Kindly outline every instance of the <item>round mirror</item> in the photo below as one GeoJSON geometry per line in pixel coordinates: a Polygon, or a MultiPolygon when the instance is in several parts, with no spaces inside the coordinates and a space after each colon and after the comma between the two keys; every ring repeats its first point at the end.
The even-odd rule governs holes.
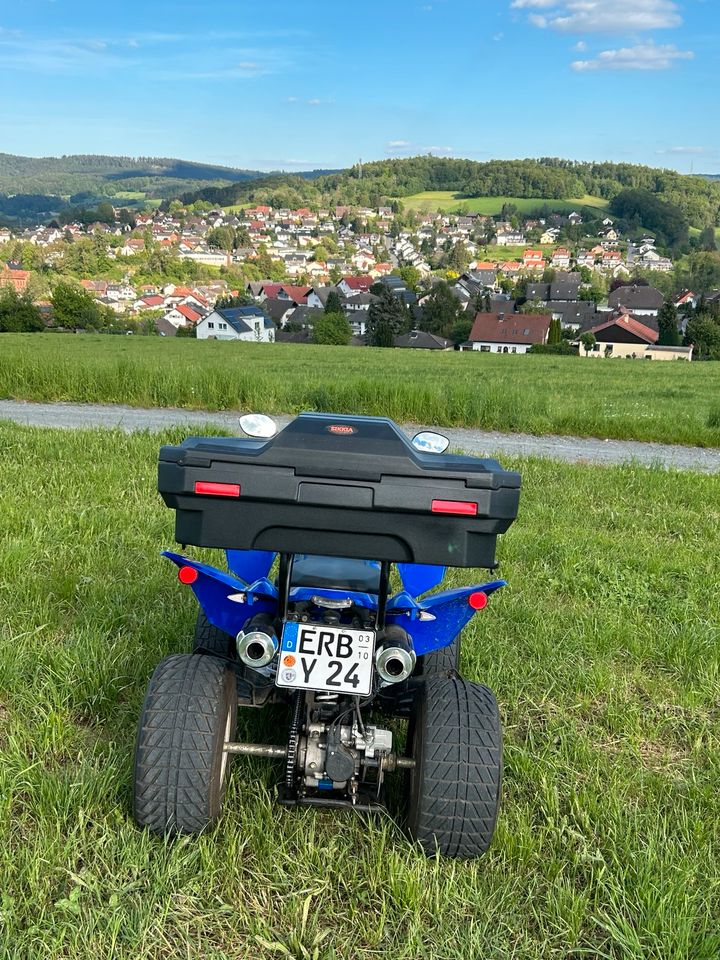
{"type": "Polygon", "coordinates": [[[448,438],[435,432],[424,431],[417,434],[413,437],[411,442],[413,447],[419,451],[427,453],[441,454],[447,450],[450,442],[448,438]]]}
{"type": "Polygon", "coordinates": [[[274,421],[268,416],[260,414],[249,414],[241,417],[239,422],[242,429],[247,435],[256,438],[268,439],[273,437],[277,432],[277,427],[274,421]]]}

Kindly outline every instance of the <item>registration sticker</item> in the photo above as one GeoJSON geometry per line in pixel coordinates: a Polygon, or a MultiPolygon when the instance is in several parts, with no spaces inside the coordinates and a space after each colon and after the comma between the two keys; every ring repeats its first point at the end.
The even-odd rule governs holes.
{"type": "Polygon", "coordinates": [[[282,687],[327,691],[362,696],[369,696],[371,689],[375,635],[374,631],[341,626],[300,623],[292,621],[284,624],[276,685],[282,687]]]}

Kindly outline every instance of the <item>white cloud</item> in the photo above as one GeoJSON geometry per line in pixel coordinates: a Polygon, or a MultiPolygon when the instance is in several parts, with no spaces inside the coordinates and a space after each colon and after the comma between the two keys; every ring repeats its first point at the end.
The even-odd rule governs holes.
{"type": "Polygon", "coordinates": [[[615,34],[671,28],[681,25],[682,21],[676,0],[513,0],[512,7],[517,9],[548,10],[548,14],[530,14],[529,19],[535,26],[567,33],[578,33],[589,32],[615,34]]]}
{"type": "Polygon", "coordinates": [[[656,152],[657,155],[704,155],[709,152],[705,147],[697,146],[675,146],[667,148],[659,149],[656,152]]]}
{"type": "Polygon", "coordinates": [[[578,52],[584,52],[587,48],[587,42],[580,40],[574,45],[573,49],[578,52]]]}
{"type": "Polygon", "coordinates": [[[411,146],[411,142],[406,140],[400,139],[389,141],[387,145],[390,148],[406,148],[411,146]]]}
{"type": "Polygon", "coordinates": [[[693,59],[694,55],[691,51],[680,51],[674,44],[660,45],[650,42],[632,47],[602,51],[595,59],[574,61],[571,68],[578,72],[585,72],[603,70],[631,70],[654,71],[670,69],[678,60],[688,60],[693,59]]]}

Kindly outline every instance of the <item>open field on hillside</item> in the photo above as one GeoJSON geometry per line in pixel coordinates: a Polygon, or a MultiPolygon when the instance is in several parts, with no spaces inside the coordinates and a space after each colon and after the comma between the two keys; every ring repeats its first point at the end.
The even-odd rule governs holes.
{"type": "Polygon", "coordinates": [[[488,429],[645,440],[720,447],[720,364],[655,363],[542,356],[523,356],[370,349],[101,336],[5,334],[0,335],[0,397],[30,400],[123,403],[136,406],[172,406],[216,410],[260,410],[270,413],[291,413],[305,410],[384,415],[403,421],[443,425],[478,426],[488,429]]]}
{"type": "MultiPolygon", "coordinates": [[[[463,673],[496,689],[506,730],[504,802],[493,847],[478,863],[426,861],[392,822],[319,812],[280,810],[270,802],[279,770],[264,762],[242,761],[235,766],[222,822],[201,838],[169,844],[137,831],[129,817],[133,740],[144,689],[155,664],[169,652],[187,649],[195,614],[194,603],[158,550],[172,544],[173,517],[155,494],[157,446],[180,437],[35,430],[0,423],[0,872],[3,878],[0,955],[25,960],[137,960],[215,958],[432,958],[487,957],[532,960],[584,956],[637,960],[715,960],[720,952],[719,794],[720,597],[716,588],[720,522],[715,478],[630,468],[569,467],[535,460],[511,464],[523,473],[521,516],[501,544],[502,573],[510,582],[463,638],[463,673]]],[[[255,715],[241,721],[241,735],[278,737],[255,715]]],[[[455,571],[451,582],[468,582],[475,572],[455,571]]]]}
{"type": "Polygon", "coordinates": [[[499,215],[505,203],[513,203],[521,213],[528,213],[540,207],[548,205],[559,212],[581,211],[580,207],[587,207],[595,210],[607,208],[607,201],[587,194],[583,197],[566,200],[549,200],[545,198],[495,197],[465,198],[452,191],[426,191],[399,199],[406,209],[411,209],[423,212],[435,212],[439,209],[448,212],[456,212],[461,207],[471,213],[478,213],[489,216],[499,215]]]}

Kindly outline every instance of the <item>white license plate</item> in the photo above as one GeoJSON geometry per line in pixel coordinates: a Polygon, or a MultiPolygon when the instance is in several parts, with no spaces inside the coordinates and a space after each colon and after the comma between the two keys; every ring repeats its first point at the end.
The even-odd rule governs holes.
{"type": "Polygon", "coordinates": [[[375,631],[354,628],[293,622],[286,622],[283,631],[276,682],[279,687],[308,689],[366,696],[371,692],[375,631]]]}

